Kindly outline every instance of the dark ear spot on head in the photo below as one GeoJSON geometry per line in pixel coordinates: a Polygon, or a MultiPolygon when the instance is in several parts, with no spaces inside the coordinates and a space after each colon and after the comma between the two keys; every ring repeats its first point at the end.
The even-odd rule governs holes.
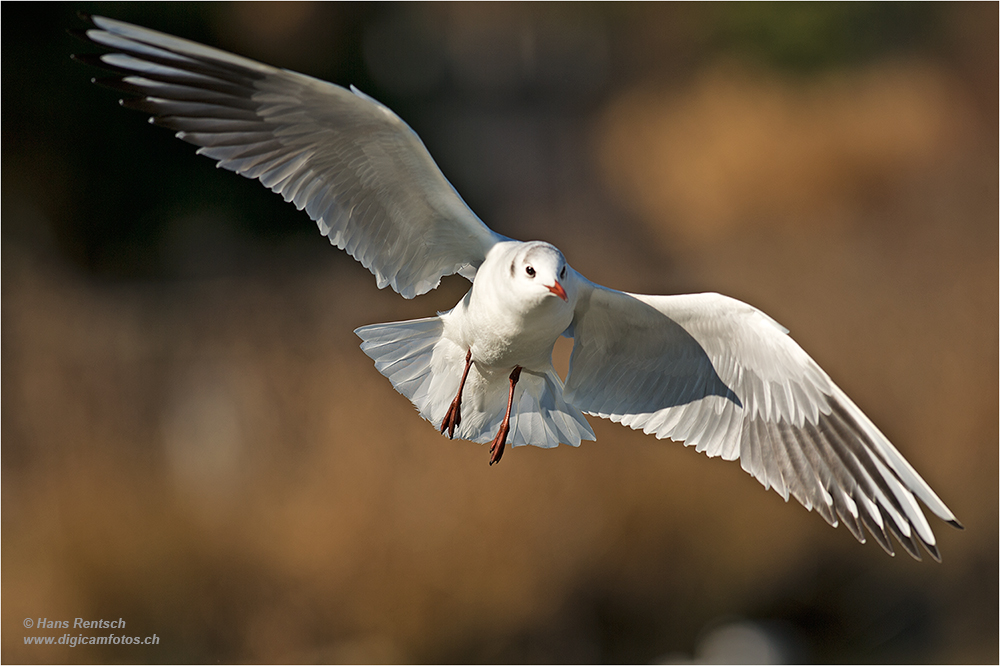
{"type": "Polygon", "coordinates": [[[516,265],[516,259],[511,263],[510,267],[510,271],[511,277],[514,277],[516,272],[515,263],[516,265]]]}

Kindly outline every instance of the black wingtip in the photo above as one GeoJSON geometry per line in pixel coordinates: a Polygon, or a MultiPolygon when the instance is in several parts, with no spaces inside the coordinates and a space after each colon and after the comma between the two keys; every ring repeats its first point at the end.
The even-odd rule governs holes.
{"type": "Polygon", "coordinates": [[[107,67],[100,59],[101,54],[93,53],[91,54],[70,54],[72,59],[83,64],[99,67],[107,67]]]}
{"type": "Polygon", "coordinates": [[[88,43],[93,43],[87,35],[86,32],[92,28],[71,28],[66,30],[69,35],[75,38],[88,43]]]}
{"type": "Polygon", "coordinates": [[[952,520],[948,520],[947,523],[960,530],[964,530],[965,529],[964,525],[957,520],[958,519],[954,519],[952,520]]]}
{"type": "Polygon", "coordinates": [[[88,37],[87,32],[96,27],[92,15],[78,11],[77,15],[82,22],[83,22],[89,25],[84,28],[70,28],[66,30],[68,34],[75,38],[93,45],[95,43],[88,37]]]}
{"type": "Polygon", "coordinates": [[[86,54],[72,54],[71,58],[83,64],[119,74],[124,75],[133,73],[126,69],[112,65],[104,61],[101,57],[107,54],[101,53],[88,53],[86,54]]]}
{"type": "MultiPolygon", "coordinates": [[[[124,98],[119,100],[119,103],[122,107],[153,115],[159,112],[155,105],[150,103],[146,98],[124,98]]],[[[159,124],[154,122],[154,118],[150,120],[155,124],[159,124]]]]}
{"type": "Polygon", "coordinates": [[[145,91],[116,77],[102,77],[100,78],[92,78],[92,83],[104,88],[135,95],[143,96],[147,93],[145,91]]]}

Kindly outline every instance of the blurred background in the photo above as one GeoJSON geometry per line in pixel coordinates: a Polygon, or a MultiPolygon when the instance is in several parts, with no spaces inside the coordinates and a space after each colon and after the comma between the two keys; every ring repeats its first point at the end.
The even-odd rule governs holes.
{"type": "Polygon", "coordinates": [[[6,662],[996,662],[998,658],[998,7],[996,3],[506,4],[83,3],[2,5],[2,660],[6,662]],[[129,20],[362,90],[389,105],[419,133],[448,178],[489,226],[508,236],[549,240],[584,274],[602,284],[643,294],[718,291],[752,303],[778,319],[882,429],[966,525],[964,533],[931,518],[945,562],[892,557],[762,487],[735,465],[595,419],[598,442],[552,450],[517,448],[491,470],[485,447],[440,437],[374,369],[351,331],[359,325],[419,317],[452,307],[469,285],[458,276],[413,302],[376,288],[370,274],[319,236],[314,223],[259,185],[222,170],[88,81],[101,73],[69,60],[70,53],[97,50],[69,36],[79,10],[129,20]],[[129,634],[160,636],[159,646],[24,646],[25,618],[125,618],[129,634]]]}

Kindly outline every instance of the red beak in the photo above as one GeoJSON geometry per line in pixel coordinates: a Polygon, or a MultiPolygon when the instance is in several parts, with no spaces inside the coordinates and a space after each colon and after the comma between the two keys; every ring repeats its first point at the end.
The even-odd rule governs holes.
{"type": "Polygon", "coordinates": [[[547,286],[550,292],[551,292],[559,297],[564,301],[568,301],[568,297],[564,289],[557,279],[553,286],[547,286]]]}

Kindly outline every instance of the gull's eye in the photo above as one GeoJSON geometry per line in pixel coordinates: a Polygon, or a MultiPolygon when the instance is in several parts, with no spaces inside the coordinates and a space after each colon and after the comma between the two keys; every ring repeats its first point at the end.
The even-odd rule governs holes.
{"type": "Polygon", "coordinates": [[[566,268],[565,266],[561,269],[560,274],[560,279],[565,279],[566,275],[566,268]]]}
{"type": "Polygon", "coordinates": [[[532,278],[535,277],[536,273],[535,269],[530,265],[528,265],[525,269],[528,276],[532,278]]]}

